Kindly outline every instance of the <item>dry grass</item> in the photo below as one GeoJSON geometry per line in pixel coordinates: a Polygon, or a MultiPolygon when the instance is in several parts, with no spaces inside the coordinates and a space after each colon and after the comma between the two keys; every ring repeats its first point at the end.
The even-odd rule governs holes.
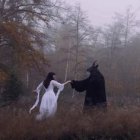
{"type": "Polygon", "coordinates": [[[71,107],[62,107],[61,105],[55,117],[39,122],[35,121],[34,116],[35,118],[36,111],[31,115],[28,114],[28,110],[21,106],[16,107],[15,106],[5,107],[0,109],[0,140],[53,140],[57,139],[62,140],[99,140],[134,140],[139,139],[140,135],[140,109],[136,106],[130,107],[132,108],[127,108],[109,107],[107,112],[105,113],[94,111],[96,112],[91,112],[87,114],[83,114],[80,109],[76,108],[68,109],[71,107]]]}

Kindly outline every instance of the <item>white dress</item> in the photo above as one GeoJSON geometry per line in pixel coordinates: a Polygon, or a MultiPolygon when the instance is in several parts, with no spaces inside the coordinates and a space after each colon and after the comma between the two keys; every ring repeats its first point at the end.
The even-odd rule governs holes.
{"type": "Polygon", "coordinates": [[[54,80],[51,80],[51,81],[47,89],[44,87],[43,82],[41,82],[35,91],[38,93],[37,99],[35,103],[30,110],[30,114],[32,110],[38,105],[39,101],[39,95],[42,88],[43,87],[45,88],[45,92],[42,98],[39,110],[39,114],[37,114],[36,118],[37,120],[41,120],[45,118],[50,117],[54,115],[57,109],[57,100],[61,91],[64,89],[64,85],[67,83],[69,82],[67,82],[62,84],[61,84],[54,80]],[[57,87],[58,89],[57,93],[55,95],[54,91],[54,87],[57,87]]]}

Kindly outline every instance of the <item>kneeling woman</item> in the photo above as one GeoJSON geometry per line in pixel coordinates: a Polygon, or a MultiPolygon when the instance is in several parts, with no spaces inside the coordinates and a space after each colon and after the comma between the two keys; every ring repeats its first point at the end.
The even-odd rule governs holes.
{"type": "Polygon", "coordinates": [[[37,114],[36,119],[39,120],[46,119],[44,118],[50,117],[54,115],[57,109],[57,100],[61,91],[64,89],[64,85],[70,82],[71,81],[68,81],[62,84],[57,82],[55,79],[55,73],[51,72],[49,72],[45,80],[39,84],[39,85],[35,91],[36,92],[38,93],[36,102],[35,103],[31,108],[29,112],[30,114],[32,110],[37,106],[39,102],[39,98],[40,92],[43,86],[45,88],[45,92],[42,98],[39,111],[39,114],[37,114]],[[55,95],[54,91],[54,87],[57,87],[58,89],[57,93],[55,95]]]}

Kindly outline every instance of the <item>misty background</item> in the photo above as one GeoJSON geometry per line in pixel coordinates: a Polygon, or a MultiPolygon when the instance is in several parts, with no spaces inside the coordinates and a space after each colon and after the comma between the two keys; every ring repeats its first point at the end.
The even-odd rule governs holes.
{"type": "Polygon", "coordinates": [[[140,19],[139,15],[140,5],[140,1],[138,0],[122,0],[124,1],[118,0],[106,0],[108,1],[102,0],[69,0],[65,0],[65,2],[73,6],[78,3],[80,4],[83,10],[86,14],[92,25],[97,26],[103,26],[107,24],[109,24],[113,21],[114,13],[118,13],[125,14],[128,7],[132,7],[131,8],[135,13],[138,19],[139,17],[140,19]]]}
{"type": "MultiPolygon", "coordinates": [[[[47,140],[45,139],[54,140],[71,140],[75,139],[80,140],[90,139],[99,140],[139,140],[140,136],[140,65],[140,1],[138,0],[52,0],[0,0],[0,139],[5,140],[13,140],[17,139],[24,140],[47,140]],[[58,99],[58,108],[55,116],[41,122],[36,122],[35,117],[39,109],[39,104],[30,115],[29,110],[37,98],[37,94],[33,92],[41,81],[42,82],[50,71],[55,72],[56,76],[58,82],[62,83],[68,80],[81,80],[87,78],[89,75],[86,70],[96,59],[100,69],[105,79],[107,102],[108,106],[106,112],[99,112],[96,109],[86,114],[82,113],[85,96],[85,92],[79,93],[73,91],[69,84],[65,87],[58,99]]],[[[40,100],[44,92],[42,90],[40,100]]]]}
{"type": "MultiPolygon", "coordinates": [[[[0,102],[1,106],[2,106],[13,101],[20,101],[25,100],[32,103],[35,97],[33,91],[41,81],[45,79],[49,71],[55,72],[57,76],[57,81],[62,82],[75,79],[80,80],[86,78],[89,74],[85,71],[91,65],[95,59],[99,65],[99,69],[104,75],[106,83],[106,91],[109,104],[116,104],[122,106],[133,104],[139,104],[140,80],[140,58],[139,54],[140,50],[140,25],[139,6],[140,2],[137,0],[134,1],[130,0],[119,1],[109,0],[105,2],[98,0],[91,1],[91,0],[72,1],[64,0],[66,1],[56,0],[20,0],[22,1],[14,0],[1,0],[0,3],[0,102]]],[[[61,96],[60,100],[81,106],[83,103],[84,97],[84,93],[79,94],[75,92],[75,98],[72,97],[73,90],[69,86],[65,88],[64,92],[61,96]]]]}

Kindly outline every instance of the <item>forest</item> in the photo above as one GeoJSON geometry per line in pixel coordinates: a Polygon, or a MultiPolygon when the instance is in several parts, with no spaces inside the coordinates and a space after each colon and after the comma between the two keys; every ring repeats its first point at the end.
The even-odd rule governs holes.
{"type": "Polygon", "coordinates": [[[140,22],[134,10],[130,7],[127,8],[125,14],[118,13],[114,13],[113,22],[102,27],[93,26],[89,21],[88,17],[79,4],[71,6],[60,0],[0,0],[0,140],[6,140],[10,139],[13,140],[17,139],[24,140],[47,140],[45,139],[53,140],[57,139],[64,140],[132,140],[138,140],[140,136],[140,88],[140,22]],[[85,96],[84,92],[80,93],[73,91],[69,84],[62,92],[58,101],[58,108],[57,113],[54,118],[50,118],[46,121],[36,122],[34,116],[38,111],[38,106],[30,116],[28,111],[36,99],[36,95],[33,91],[41,81],[45,79],[48,72],[52,71],[56,73],[57,79],[60,83],[75,79],[78,80],[85,79],[88,75],[86,69],[96,60],[99,65],[99,69],[104,76],[105,80],[108,109],[107,113],[95,112],[90,112],[86,115],[82,114],[82,110],[85,96]]]}

